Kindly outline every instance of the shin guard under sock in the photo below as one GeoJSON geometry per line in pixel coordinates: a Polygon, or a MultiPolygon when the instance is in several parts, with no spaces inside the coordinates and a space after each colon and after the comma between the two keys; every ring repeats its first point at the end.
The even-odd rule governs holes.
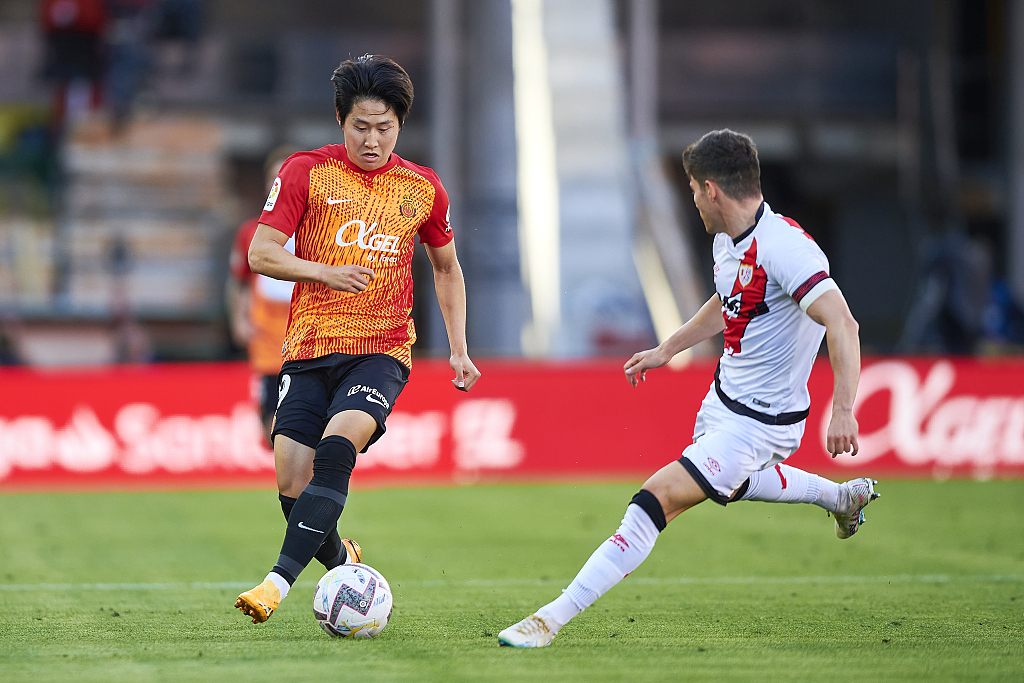
{"type": "MultiPolygon", "coordinates": [[[[329,436],[322,440],[316,450],[313,466],[314,473],[311,482],[295,502],[288,516],[288,526],[278,561],[273,570],[292,583],[318,552],[333,532],[337,536],[337,522],[342,512],[346,501],[350,476],[356,460],[356,450],[351,442],[341,436],[329,436]]],[[[339,550],[330,561],[338,561],[339,550]]]]}
{"type": "MultiPolygon", "coordinates": [[[[641,503],[635,498],[628,507],[620,525],[616,532],[594,552],[574,579],[559,598],[537,611],[556,631],[570,619],[588,607],[598,598],[638,567],[649,556],[660,532],[659,525],[645,509],[650,506],[644,493],[656,502],[656,498],[647,491],[641,491],[641,503]]],[[[664,515],[659,503],[655,517],[660,513],[659,523],[663,529],[664,515]]]]}
{"type": "Polygon", "coordinates": [[[740,500],[752,500],[770,502],[815,504],[835,513],[839,494],[839,485],[820,476],[780,463],[774,467],[752,473],[749,479],[749,486],[740,500]]]}
{"type": "MultiPolygon", "coordinates": [[[[328,570],[338,566],[346,561],[347,557],[336,526],[331,529],[314,557],[328,570]]],[[[287,522],[296,499],[279,494],[279,498],[284,515],[287,522]]]]}

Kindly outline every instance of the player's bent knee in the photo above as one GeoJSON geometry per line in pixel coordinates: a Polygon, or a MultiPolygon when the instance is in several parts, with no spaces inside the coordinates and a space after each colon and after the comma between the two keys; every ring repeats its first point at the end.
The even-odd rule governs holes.
{"type": "Polygon", "coordinates": [[[276,434],[275,439],[275,467],[279,492],[287,497],[297,498],[309,482],[313,473],[313,462],[315,450],[281,434],[276,434]]]}
{"type": "Polygon", "coordinates": [[[662,505],[667,523],[679,514],[706,499],[706,495],[694,479],[678,461],[673,461],[651,476],[644,484],[642,489],[651,492],[662,505]]]}
{"type": "Polygon", "coordinates": [[[666,528],[667,522],[664,507],[659,499],[647,489],[642,489],[631,499],[630,504],[636,505],[644,511],[660,533],[666,528]]]}

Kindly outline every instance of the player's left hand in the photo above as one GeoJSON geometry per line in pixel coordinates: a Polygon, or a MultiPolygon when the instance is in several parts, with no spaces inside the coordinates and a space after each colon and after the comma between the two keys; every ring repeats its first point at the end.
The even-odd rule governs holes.
{"type": "Polygon", "coordinates": [[[858,438],[859,427],[856,419],[853,414],[852,410],[844,409],[833,409],[832,415],[826,435],[826,448],[833,458],[840,454],[850,451],[853,456],[857,455],[859,449],[858,438]]]}
{"type": "Polygon", "coordinates": [[[467,354],[453,354],[450,358],[450,366],[455,371],[456,375],[452,382],[456,389],[461,391],[468,392],[480,377],[481,373],[475,366],[467,354]]]}

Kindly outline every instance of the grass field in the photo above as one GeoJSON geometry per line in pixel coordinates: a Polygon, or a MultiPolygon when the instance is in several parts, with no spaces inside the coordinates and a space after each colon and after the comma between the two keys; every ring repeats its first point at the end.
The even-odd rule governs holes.
{"type": "Polygon", "coordinates": [[[497,647],[496,633],[556,596],[595,547],[613,531],[637,485],[497,486],[355,492],[342,519],[342,531],[363,543],[366,561],[388,577],[396,594],[393,622],[375,641],[329,639],[314,623],[311,610],[313,586],[323,570],[314,563],[269,623],[254,626],[231,606],[237,593],[261,580],[275,559],[284,528],[274,492],[230,492],[0,496],[0,679],[40,681],[202,680],[303,681],[454,680],[620,681],[755,680],[1024,680],[1024,481],[1011,482],[883,482],[862,531],[850,541],[838,541],[824,512],[816,507],[744,503],[724,509],[706,502],[669,525],[646,564],[564,629],[550,649],[524,651],[497,647]]]}

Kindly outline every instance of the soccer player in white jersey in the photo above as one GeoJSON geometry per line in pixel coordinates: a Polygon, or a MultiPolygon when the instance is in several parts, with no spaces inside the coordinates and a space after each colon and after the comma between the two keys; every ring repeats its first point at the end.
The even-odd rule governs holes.
{"type": "Polygon", "coordinates": [[[624,366],[626,378],[636,388],[650,370],[665,365],[674,355],[724,331],[725,347],[711,387],[696,418],[693,443],[675,460],[654,474],[632,499],[617,531],[597,549],[561,595],[529,617],[499,633],[499,644],[518,647],[549,646],[559,629],[644,562],[665,525],[681,513],[708,498],[722,505],[739,500],[813,504],[827,509],[835,519],[835,531],[842,540],[855,534],[864,519],[863,508],[876,497],[873,480],[862,478],[839,484],[781,463],[799,447],[810,402],[806,384],[822,338],[826,335],[834,380],[834,398],[825,447],[833,455],[858,451],[858,425],[853,413],[860,366],[858,326],[830,273],[826,256],[796,222],[773,212],[761,195],[759,161],[751,138],[727,129],[708,133],[684,152],[683,159],[695,203],[708,232],[714,235],[715,293],[693,317],[658,347],[635,354],[624,366]]]}

